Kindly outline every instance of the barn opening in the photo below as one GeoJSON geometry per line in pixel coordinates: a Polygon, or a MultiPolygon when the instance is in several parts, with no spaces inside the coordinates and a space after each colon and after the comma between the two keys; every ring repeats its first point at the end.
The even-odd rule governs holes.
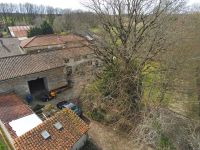
{"type": "Polygon", "coordinates": [[[28,81],[29,88],[31,95],[38,98],[42,96],[43,95],[48,92],[47,87],[47,82],[46,78],[38,78],[35,80],[28,81]]]}

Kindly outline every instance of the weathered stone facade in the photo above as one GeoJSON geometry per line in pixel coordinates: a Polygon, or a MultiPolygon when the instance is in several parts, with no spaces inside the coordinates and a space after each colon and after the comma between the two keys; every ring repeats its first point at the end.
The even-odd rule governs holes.
{"type": "Polygon", "coordinates": [[[26,96],[24,95],[30,94],[28,83],[28,81],[34,80],[38,78],[45,78],[47,82],[46,85],[48,86],[46,87],[49,91],[50,90],[67,85],[67,79],[65,74],[64,73],[64,67],[59,67],[61,68],[52,69],[47,71],[36,73],[15,78],[2,81],[0,81],[0,93],[8,92],[10,91],[14,91],[21,96],[26,96]]]}
{"type": "Polygon", "coordinates": [[[46,83],[45,84],[48,91],[62,87],[68,85],[68,80],[72,80],[74,88],[75,89],[79,89],[80,83],[78,82],[82,82],[82,77],[88,75],[84,75],[81,77],[79,76],[80,72],[85,72],[89,66],[90,73],[94,65],[93,62],[95,62],[95,60],[93,60],[93,55],[88,55],[87,58],[80,57],[79,59],[69,59],[69,62],[65,62],[65,66],[40,72],[22,76],[10,79],[0,81],[0,93],[5,93],[13,91],[17,93],[19,95],[23,97],[30,93],[28,82],[29,81],[35,80],[39,78],[44,78],[46,83]],[[68,73],[68,67],[72,67],[72,73],[70,76],[68,73]]]}

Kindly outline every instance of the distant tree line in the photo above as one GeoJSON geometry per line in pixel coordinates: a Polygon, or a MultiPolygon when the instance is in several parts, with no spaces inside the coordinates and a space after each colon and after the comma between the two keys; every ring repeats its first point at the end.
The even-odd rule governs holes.
{"type": "Polygon", "coordinates": [[[76,11],[72,11],[68,9],[69,10],[65,10],[65,12],[61,15],[56,16],[54,20],[53,25],[54,31],[59,33],[60,32],[70,31],[70,30],[79,32],[80,31],[86,31],[92,28],[97,28],[98,26],[98,20],[96,14],[90,12],[76,11]]]}
{"type": "Polygon", "coordinates": [[[19,25],[34,25],[38,26],[45,20],[53,27],[56,32],[62,32],[70,30],[80,30],[95,27],[98,25],[97,21],[96,16],[94,13],[88,12],[84,12],[80,10],[76,10],[64,9],[49,7],[51,6],[35,5],[30,3],[20,4],[4,3],[0,3],[0,20],[4,22],[6,26],[19,25]]]}
{"type": "Polygon", "coordinates": [[[40,5],[40,6],[29,3],[21,4],[4,3],[0,3],[0,11],[1,15],[0,17],[5,23],[9,25],[13,25],[17,23],[22,22],[25,24],[33,24],[33,20],[38,16],[45,16],[51,21],[53,20],[55,15],[61,14],[65,11],[63,9],[50,7],[51,6],[46,6],[40,5]]]}

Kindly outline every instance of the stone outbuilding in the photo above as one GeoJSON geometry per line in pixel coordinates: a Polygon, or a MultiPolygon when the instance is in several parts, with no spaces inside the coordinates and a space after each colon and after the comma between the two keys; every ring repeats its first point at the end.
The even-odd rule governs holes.
{"type": "Polygon", "coordinates": [[[70,47],[66,47],[61,49],[54,49],[46,51],[37,52],[8,57],[2,58],[0,60],[0,93],[8,92],[10,91],[14,91],[21,96],[25,96],[28,94],[35,94],[39,93],[43,91],[49,91],[60,87],[67,86],[71,83],[71,74],[74,68],[79,65],[83,63],[87,63],[88,65],[92,65],[91,61],[93,61],[93,53],[88,46],[87,40],[85,40],[83,45],[81,42],[77,47],[77,45],[73,46],[73,43],[70,47]]]}

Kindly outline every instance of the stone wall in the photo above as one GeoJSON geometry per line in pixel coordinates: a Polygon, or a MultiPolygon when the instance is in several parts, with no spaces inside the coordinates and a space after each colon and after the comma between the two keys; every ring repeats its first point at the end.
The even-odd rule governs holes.
{"type": "Polygon", "coordinates": [[[80,150],[85,144],[87,142],[88,136],[87,134],[84,134],[73,146],[71,149],[72,150],[80,150]]]}
{"type": "Polygon", "coordinates": [[[58,88],[64,86],[68,84],[68,80],[72,80],[74,83],[74,89],[76,89],[76,91],[79,91],[83,85],[87,82],[88,78],[91,78],[91,74],[93,73],[94,67],[93,69],[94,65],[93,62],[95,62],[94,56],[92,55],[88,55],[86,56],[78,58],[80,59],[70,58],[69,61],[64,64],[65,66],[58,68],[53,69],[46,71],[41,72],[23,76],[15,78],[2,81],[0,81],[0,93],[5,93],[14,91],[14,92],[23,97],[30,93],[28,83],[28,81],[35,80],[38,78],[43,78],[45,79],[46,89],[50,91],[50,90],[58,88]],[[72,72],[71,76],[67,76],[66,66],[71,66],[72,68],[72,72]]]}
{"type": "Polygon", "coordinates": [[[38,78],[46,78],[47,83],[47,89],[50,90],[60,87],[64,86],[67,84],[67,80],[65,75],[64,72],[64,67],[59,67],[61,68],[58,68],[42,72],[32,74],[7,80],[3,81],[0,81],[0,93],[4,93],[12,91],[16,92],[18,95],[23,96],[24,96],[30,93],[28,83],[28,81],[34,80],[38,78]]]}

